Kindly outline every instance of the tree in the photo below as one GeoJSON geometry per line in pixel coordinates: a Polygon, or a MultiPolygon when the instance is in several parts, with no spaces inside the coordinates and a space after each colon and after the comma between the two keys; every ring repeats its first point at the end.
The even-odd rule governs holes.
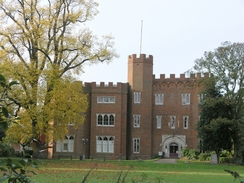
{"type": "Polygon", "coordinates": [[[244,76],[244,43],[237,43],[224,42],[222,45],[213,51],[205,52],[203,57],[196,60],[192,71],[195,71],[205,73],[207,72],[214,76],[216,80],[216,90],[223,93],[224,101],[227,105],[234,107],[233,114],[233,120],[236,122],[232,129],[236,132],[233,135],[234,146],[235,158],[238,154],[239,147],[242,138],[244,134],[242,129],[243,127],[243,118],[244,112],[243,114],[244,106],[243,100],[244,94],[243,86],[244,76]]]}
{"type": "Polygon", "coordinates": [[[78,125],[84,121],[84,114],[88,105],[85,93],[83,93],[81,83],[75,82],[74,76],[81,73],[85,63],[109,62],[117,55],[113,47],[114,45],[112,36],[105,36],[100,41],[89,29],[85,27],[85,23],[93,19],[98,12],[97,9],[98,4],[92,0],[49,0],[45,1],[37,0],[20,0],[16,1],[4,0],[0,0],[0,22],[2,26],[0,28],[0,72],[4,73],[10,78],[19,81],[20,85],[15,87],[11,92],[14,97],[20,101],[22,114],[26,115],[20,122],[27,120],[23,123],[31,123],[32,129],[32,135],[30,139],[37,138],[44,133],[49,139],[58,138],[67,131],[67,123],[70,121],[78,125]]]}
{"type": "Polygon", "coordinates": [[[14,112],[12,106],[20,106],[19,101],[11,97],[11,93],[10,95],[9,92],[13,86],[19,84],[15,81],[11,81],[9,82],[1,73],[0,75],[0,126],[2,130],[6,130],[8,127],[10,123],[14,122],[18,119],[16,111],[19,109],[15,108],[14,112]]]}
{"type": "Polygon", "coordinates": [[[219,158],[220,151],[224,149],[230,151],[232,147],[233,143],[233,133],[234,125],[233,120],[234,116],[233,110],[233,106],[226,102],[223,96],[215,87],[215,78],[211,77],[205,79],[202,84],[204,85],[204,89],[203,93],[204,97],[201,101],[200,106],[201,111],[200,114],[200,119],[197,125],[198,135],[201,140],[201,145],[200,147],[202,151],[215,151],[219,158]]]}

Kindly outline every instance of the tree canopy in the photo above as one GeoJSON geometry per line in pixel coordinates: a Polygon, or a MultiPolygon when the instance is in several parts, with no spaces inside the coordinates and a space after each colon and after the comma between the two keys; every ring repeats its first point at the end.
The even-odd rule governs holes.
{"type": "Polygon", "coordinates": [[[26,115],[19,121],[22,123],[30,123],[33,128],[32,137],[36,138],[44,133],[48,136],[51,131],[54,136],[49,138],[60,138],[66,130],[68,122],[73,122],[78,125],[84,121],[84,114],[88,106],[86,95],[83,93],[81,83],[75,81],[75,77],[83,72],[83,65],[86,63],[110,62],[113,58],[118,56],[114,49],[113,37],[106,35],[102,39],[98,39],[86,26],[86,22],[91,21],[98,12],[97,9],[98,4],[92,0],[47,0],[43,1],[39,0],[21,0],[15,1],[5,0],[1,0],[0,3],[0,72],[5,74],[8,78],[19,81],[19,85],[14,88],[10,93],[21,103],[21,115],[26,115]]]}
{"type": "Polygon", "coordinates": [[[214,78],[206,78],[204,82],[206,82],[203,93],[204,96],[200,103],[201,112],[200,113],[200,119],[197,125],[198,135],[201,140],[200,147],[201,151],[215,151],[218,155],[222,149],[230,151],[232,147],[233,143],[232,138],[235,129],[233,119],[233,106],[225,101],[224,97],[222,96],[220,92],[216,90],[214,83],[214,78]]]}
{"type": "MultiPolygon", "coordinates": [[[[243,87],[244,75],[244,43],[236,43],[224,42],[218,48],[213,51],[205,52],[203,57],[196,60],[192,71],[200,72],[204,73],[209,72],[215,79],[215,89],[223,94],[223,98],[221,99],[224,105],[232,106],[233,110],[233,120],[236,124],[232,128],[235,132],[232,137],[234,142],[235,152],[235,156],[237,155],[242,138],[244,134],[242,129],[243,127],[243,122],[244,112],[243,114],[244,107],[243,103],[244,93],[243,87]]],[[[222,105],[218,106],[219,99],[215,99],[216,108],[211,110],[221,110],[222,112],[226,112],[222,105]]],[[[220,114],[216,113],[218,117],[224,117],[220,114]]]]}

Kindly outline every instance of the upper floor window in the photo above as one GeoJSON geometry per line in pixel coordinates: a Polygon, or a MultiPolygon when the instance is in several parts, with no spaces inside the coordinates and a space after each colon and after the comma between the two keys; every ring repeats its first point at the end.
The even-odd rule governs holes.
{"type": "Polygon", "coordinates": [[[134,92],[134,103],[140,103],[141,99],[141,92],[134,92]]]}
{"type": "Polygon", "coordinates": [[[100,136],[96,137],[96,152],[111,153],[115,152],[114,151],[114,137],[110,136],[111,137],[107,136],[100,136]]]}
{"type": "Polygon", "coordinates": [[[204,97],[204,94],[198,94],[198,100],[199,104],[203,99],[204,97]]]}
{"type": "Polygon", "coordinates": [[[183,127],[184,129],[188,129],[188,121],[189,117],[187,116],[183,116],[183,127]]]}
{"type": "Polygon", "coordinates": [[[115,122],[115,114],[97,114],[97,126],[114,126],[115,122]]]}
{"type": "Polygon", "coordinates": [[[163,105],[164,98],[164,94],[155,94],[155,104],[158,105],[163,105]]]}
{"type": "Polygon", "coordinates": [[[133,115],[133,121],[134,127],[139,128],[140,126],[140,115],[133,115]]]}
{"type": "Polygon", "coordinates": [[[171,119],[170,125],[171,123],[171,129],[175,129],[175,127],[176,117],[174,116],[170,116],[170,121],[171,119]]]}
{"type": "Polygon", "coordinates": [[[133,138],[133,152],[135,153],[139,153],[140,151],[140,138],[133,138]]]}
{"type": "Polygon", "coordinates": [[[68,136],[64,136],[66,137],[62,140],[57,140],[56,145],[56,152],[74,152],[74,136],[72,135],[68,136]]]}
{"type": "Polygon", "coordinates": [[[113,96],[98,96],[97,99],[97,103],[115,103],[115,97],[113,96]]]}
{"type": "Polygon", "coordinates": [[[182,94],[182,105],[189,105],[190,103],[190,94],[188,93],[184,94],[182,94]]]}
{"type": "Polygon", "coordinates": [[[157,124],[157,129],[161,129],[161,124],[162,116],[156,116],[157,124]]]}

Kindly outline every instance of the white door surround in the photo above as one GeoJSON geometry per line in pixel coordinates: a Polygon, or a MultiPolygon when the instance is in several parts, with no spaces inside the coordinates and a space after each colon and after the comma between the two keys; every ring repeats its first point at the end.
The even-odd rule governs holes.
{"type": "Polygon", "coordinates": [[[186,136],[184,135],[176,135],[172,134],[174,135],[162,135],[162,143],[160,144],[162,147],[162,152],[164,152],[164,157],[166,157],[168,158],[172,156],[178,156],[178,158],[181,158],[181,150],[187,146],[186,141],[186,136]],[[179,147],[174,147],[177,146],[179,147]]]}

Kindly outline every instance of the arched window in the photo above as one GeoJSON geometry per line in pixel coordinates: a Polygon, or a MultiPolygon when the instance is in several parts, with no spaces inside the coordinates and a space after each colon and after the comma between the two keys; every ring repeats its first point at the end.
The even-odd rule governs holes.
{"type": "Polygon", "coordinates": [[[108,152],[108,139],[109,138],[105,137],[103,139],[103,152],[108,152]]]}
{"type": "Polygon", "coordinates": [[[64,140],[63,141],[63,145],[62,143],[63,147],[62,150],[63,152],[67,152],[68,150],[68,141],[69,137],[67,136],[66,135],[64,140]]]}
{"type": "Polygon", "coordinates": [[[111,115],[109,117],[109,125],[112,125],[113,127],[114,123],[114,117],[115,116],[111,115]]]}
{"type": "Polygon", "coordinates": [[[97,152],[102,152],[102,138],[99,136],[97,139],[97,152]]]}
{"type": "Polygon", "coordinates": [[[105,114],[104,117],[104,125],[108,125],[108,115],[105,114]]]}
{"type": "Polygon", "coordinates": [[[74,150],[74,136],[71,135],[69,138],[68,143],[68,150],[69,152],[73,152],[74,150]]]}
{"type": "Polygon", "coordinates": [[[57,140],[56,145],[56,152],[74,152],[74,144],[75,136],[71,135],[69,136],[65,136],[63,140],[57,140]]]}
{"type": "Polygon", "coordinates": [[[113,153],[114,151],[114,139],[115,138],[111,137],[109,139],[109,153],[113,153]]]}
{"type": "Polygon", "coordinates": [[[97,153],[101,152],[104,153],[114,153],[114,137],[103,136],[102,138],[102,136],[98,136],[96,141],[97,153]]]}
{"type": "Polygon", "coordinates": [[[103,125],[103,123],[102,120],[103,122],[102,118],[103,118],[101,114],[98,115],[97,124],[99,125],[103,125]]]}

